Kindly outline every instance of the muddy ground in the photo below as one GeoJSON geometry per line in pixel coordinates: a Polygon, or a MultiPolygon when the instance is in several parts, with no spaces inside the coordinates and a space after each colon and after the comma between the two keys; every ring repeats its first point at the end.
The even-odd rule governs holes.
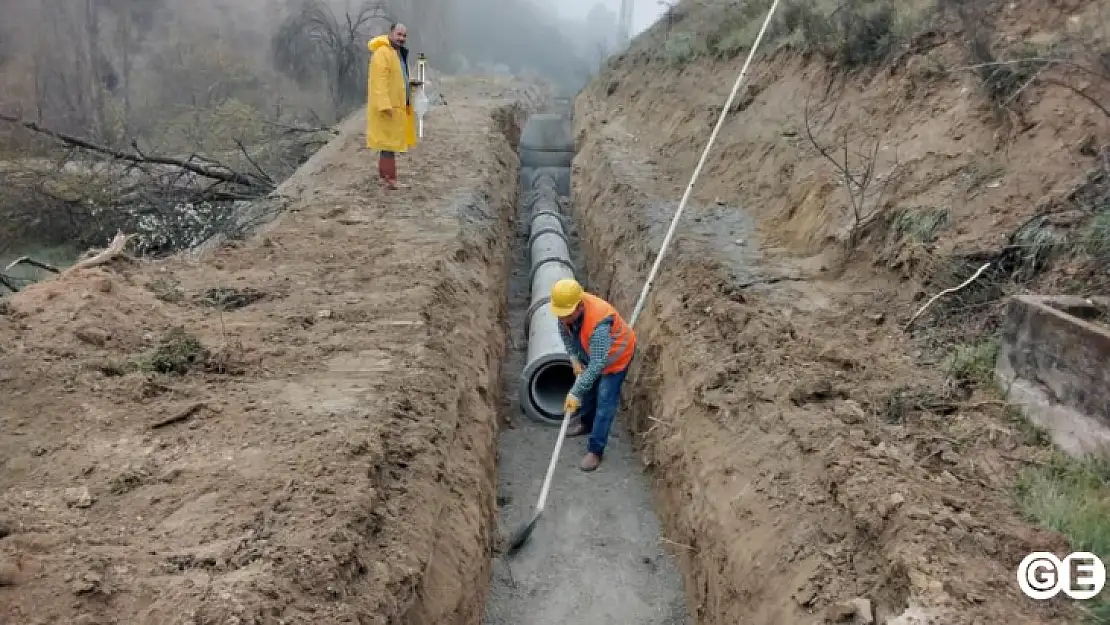
{"type": "Polygon", "coordinates": [[[262,235],[215,251],[205,258],[77,271],[28,289],[9,300],[0,317],[0,619],[8,623],[154,624],[249,623],[473,623],[480,620],[493,531],[495,499],[495,439],[509,245],[516,194],[517,162],[513,145],[526,112],[544,99],[536,89],[502,81],[445,82],[451,112],[434,110],[426,140],[398,163],[407,191],[387,192],[378,187],[374,157],[364,149],[361,116],[346,121],[342,135],[282,188],[292,201],[288,212],[262,235]]]}
{"type": "MultiPolygon", "coordinates": [[[[1062,602],[1032,602],[1021,596],[1013,577],[1017,563],[1029,551],[1067,549],[1061,536],[1033,528],[1021,519],[1009,491],[1014,473],[1039,451],[1026,445],[1025,434],[970,402],[951,406],[943,427],[915,404],[911,393],[942,387],[942,376],[915,365],[913,345],[880,312],[898,292],[889,286],[844,284],[780,253],[766,253],[749,213],[741,206],[695,201],[688,209],[637,330],[643,349],[630,377],[621,417],[631,424],[655,482],[664,529],[683,570],[690,610],[699,623],[877,622],[882,623],[1046,623],[1071,614],[1062,602]]],[[[631,311],[701,146],[661,152],[658,126],[635,125],[625,95],[611,96],[612,83],[603,78],[577,98],[575,124],[579,139],[573,197],[590,263],[592,287],[624,311],[631,311]]],[[[625,86],[641,95],[651,92],[650,76],[623,67],[625,86]]],[[[714,178],[722,184],[728,174],[721,168],[714,178]]]]}

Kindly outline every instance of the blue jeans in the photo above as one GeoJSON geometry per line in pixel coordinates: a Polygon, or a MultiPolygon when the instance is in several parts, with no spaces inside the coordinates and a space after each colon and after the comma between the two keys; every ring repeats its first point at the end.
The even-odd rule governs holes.
{"type": "Polygon", "coordinates": [[[588,451],[601,457],[606,446],[610,430],[619,407],[622,386],[628,371],[627,367],[622,371],[610,374],[603,374],[593,388],[586,393],[579,410],[579,417],[584,430],[590,433],[587,446],[588,451]]]}

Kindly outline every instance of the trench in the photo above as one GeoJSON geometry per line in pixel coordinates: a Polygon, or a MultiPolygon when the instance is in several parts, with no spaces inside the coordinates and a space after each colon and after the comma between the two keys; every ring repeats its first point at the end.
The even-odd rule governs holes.
{"type": "MultiPolygon", "coordinates": [[[[516,555],[495,557],[485,609],[485,625],[562,625],[568,623],[679,625],[689,622],[682,577],[674,558],[665,548],[648,481],[634,449],[624,406],[617,416],[602,465],[592,473],[581,472],[577,466],[585,452],[585,436],[565,441],[542,519],[526,545],[516,555]]],[[[520,185],[508,296],[509,345],[503,362],[501,420],[498,455],[498,499],[500,535],[507,536],[532,516],[561,421],[562,403],[574,377],[546,306],[546,290],[558,278],[573,275],[589,290],[586,259],[569,205],[573,151],[569,109],[532,116],[522,131],[520,185]]]]}

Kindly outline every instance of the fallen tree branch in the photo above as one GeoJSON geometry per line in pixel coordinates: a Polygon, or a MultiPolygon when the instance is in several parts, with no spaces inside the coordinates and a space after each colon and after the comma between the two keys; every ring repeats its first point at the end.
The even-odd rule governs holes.
{"type": "Polygon", "coordinates": [[[268,120],[261,120],[262,124],[285,130],[283,134],[304,133],[312,134],[325,132],[334,135],[339,135],[339,130],[331,126],[309,127],[290,125],[280,123],[268,120]]]}
{"type": "Polygon", "coordinates": [[[771,285],[786,282],[800,282],[809,281],[811,278],[803,276],[781,276],[779,277],[770,277],[747,282],[736,285],[736,288],[743,289],[761,285],[771,285]]]}
{"type": "Polygon", "coordinates": [[[19,292],[20,288],[11,281],[8,277],[1,273],[0,274],[0,285],[9,290],[10,292],[15,293],[19,292]]]}
{"type": "Polygon", "coordinates": [[[238,138],[234,141],[247,161],[252,165],[262,179],[272,186],[276,188],[273,178],[263,170],[261,166],[257,162],[250,154],[246,147],[238,138]]]}
{"type": "Polygon", "coordinates": [[[34,132],[48,136],[67,145],[107,155],[120,160],[138,164],[155,164],[175,167],[203,177],[270,192],[276,187],[273,183],[255,175],[236,172],[225,166],[214,167],[173,157],[126,152],[105,146],[42,126],[36,122],[24,120],[18,117],[0,113],[0,120],[21,126],[34,132]]]}
{"type": "Polygon", "coordinates": [[[92,257],[82,260],[73,265],[67,272],[95,267],[103,265],[119,257],[125,256],[123,251],[125,247],[135,235],[125,235],[119,231],[115,236],[107,248],[92,257]]]}
{"type": "Polygon", "coordinates": [[[24,264],[39,268],[58,275],[62,271],[53,266],[26,256],[23,256],[10,263],[5,267],[4,272],[9,272],[15,267],[24,264]]]}
{"type": "Polygon", "coordinates": [[[903,328],[903,332],[908,332],[919,317],[936,301],[943,296],[957,292],[965,288],[977,279],[985,270],[991,266],[990,262],[984,264],[970,277],[962,283],[956,286],[944,290],[938,293],[928,300],[910,319],[903,328]]]}

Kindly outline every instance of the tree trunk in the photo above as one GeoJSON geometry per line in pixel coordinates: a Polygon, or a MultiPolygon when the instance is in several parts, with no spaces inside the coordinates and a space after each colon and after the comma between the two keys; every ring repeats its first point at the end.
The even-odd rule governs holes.
{"type": "Polygon", "coordinates": [[[98,0],[86,0],[85,7],[85,22],[87,45],[88,70],[85,83],[89,86],[90,99],[92,104],[91,121],[93,126],[91,135],[101,140],[105,138],[104,116],[105,108],[104,96],[100,78],[100,62],[101,57],[98,0]]]}
{"type": "Polygon", "coordinates": [[[124,111],[123,115],[124,139],[129,142],[132,138],[132,105],[131,94],[132,60],[131,51],[134,44],[132,18],[127,11],[119,16],[119,23],[122,69],[122,86],[124,111]]]}

